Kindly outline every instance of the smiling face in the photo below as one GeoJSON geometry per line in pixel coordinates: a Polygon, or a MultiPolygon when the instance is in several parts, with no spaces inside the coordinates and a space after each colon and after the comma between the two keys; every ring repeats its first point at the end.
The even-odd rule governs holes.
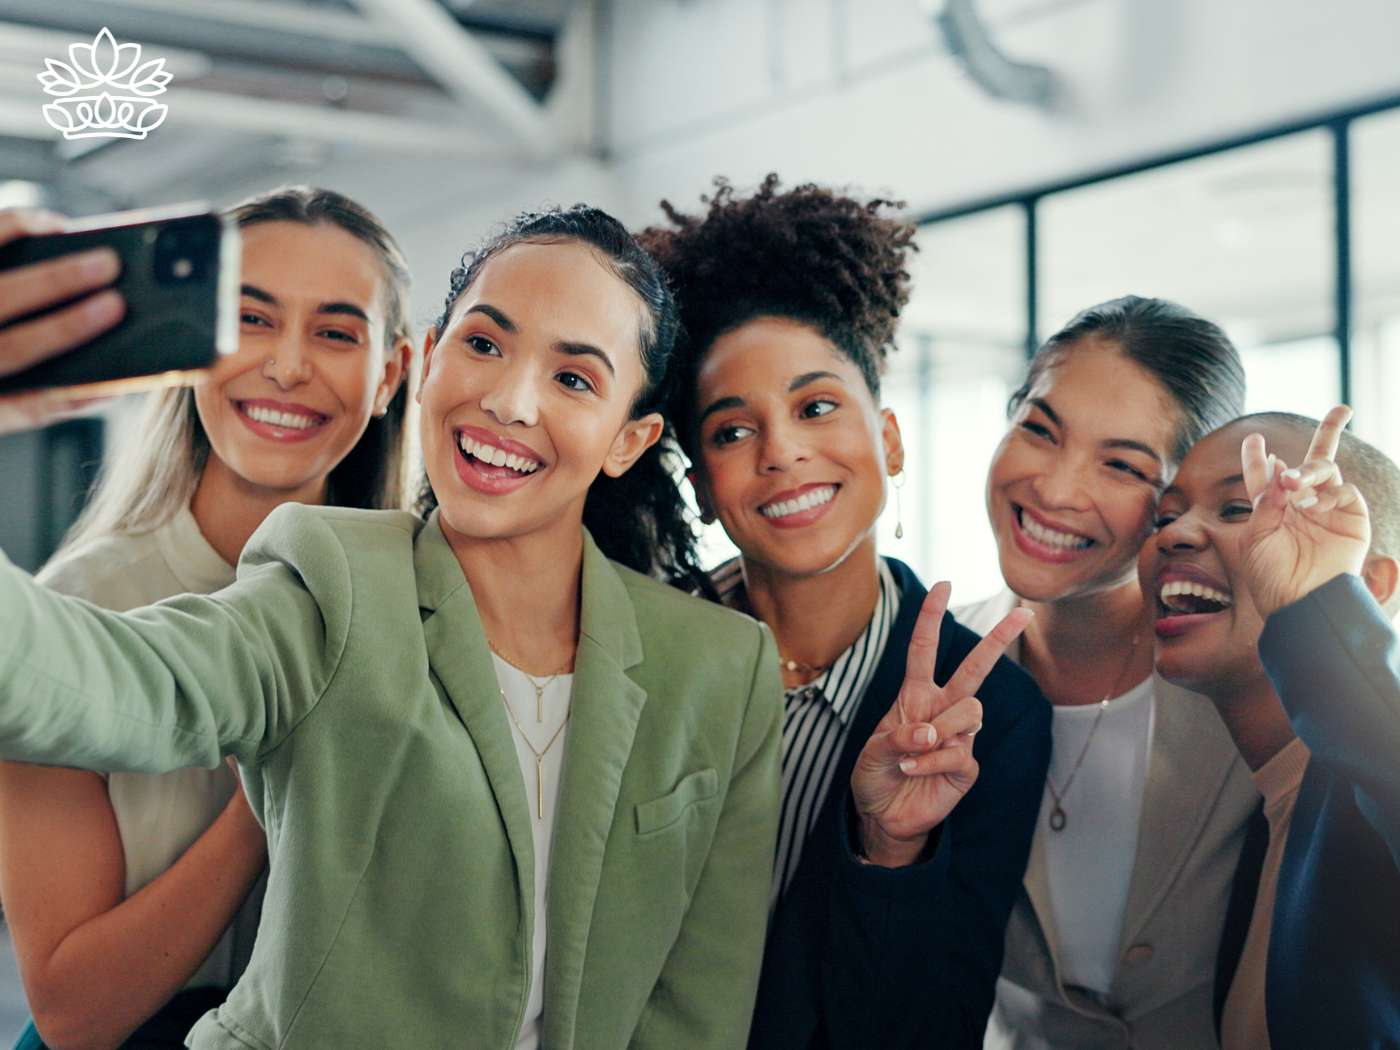
{"type": "Polygon", "coordinates": [[[1058,601],[1086,596],[1120,586],[1133,578],[1136,554],[1151,529],[1157,496],[1166,471],[1180,413],[1160,382],[1110,344],[1090,340],[1068,348],[1060,362],[1046,369],[1016,412],[991,464],[986,491],[988,514],[996,536],[1002,574],[1012,591],[1030,601],[1058,601]]]}
{"type": "Polygon", "coordinates": [[[385,274],[371,247],[337,226],[276,221],[243,227],[239,350],[218,364],[208,381],[195,389],[196,408],[212,449],[205,471],[228,474],[236,482],[316,503],[324,496],[326,477],[359,441],[373,412],[382,410],[397,389],[404,363],[402,354],[385,348],[385,274]]]}
{"type": "Polygon", "coordinates": [[[708,350],[698,375],[696,396],[701,497],[748,561],[791,575],[811,575],[831,570],[871,536],[884,503],[886,476],[897,472],[904,457],[893,413],[879,410],[858,368],[813,327],[788,319],[762,316],[717,338],[708,350]]]}
{"type": "Polygon", "coordinates": [[[442,333],[429,333],[421,392],[423,457],[448,539],[495,539],[519,537],[553,528],[562,536],[578,537],[587,490],[601,471],[619,476],[661,435],[661,417],[655,413],[633,420],[630,411],[645,382],[639,343],[646,312],[639,297],[591,247],[576,241],[525,242],[508,247],[485,263],[471,285],[461,292],[442,333]]]}
{"type": "Polygon", "coordinates": [[[1285,427],[1251,422],[1228,425],[1198,442],[1187,455],[1170,488],[1165,492],[1157,514],[1158,533],[1142,547],[1138,567],[1143,590],[1156,611],[1157,669],[1170,680],[1211,697],[1234,695],[1245,685],[1257,683],[1265,676],[1256,648],[1264,624],[1251,599],[1241,573],[1243,561],[1242,542],[1252,507],[1241,474],[1241,442],[1251,432],[1263,433],[1269,449],[1291,463],[1302,462],[1309,438],[1285,427]]]}

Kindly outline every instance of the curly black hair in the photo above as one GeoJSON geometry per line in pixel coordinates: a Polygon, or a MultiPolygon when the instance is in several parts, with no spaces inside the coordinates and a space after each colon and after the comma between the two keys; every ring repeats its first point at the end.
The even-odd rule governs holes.
{"type": "Polygon", "coordinates": [[[707,350],[718,337],[760,316],[778,316],[811,325],[858,367],[871,393],[878,398],[880,378],[909,289],[906,254],[913,249],[914,225],[882,213],[903,208],[903,202],[877,198],[866,201],[809,183],[781,191],[778,174],[769,174],[751,196],[740,197],[728,179],[717,176],[713,193],[700,197],[707,208],[703,215],[685,215],[666,200],[660,204],[671,225],[649,227],[638,238],[661,264],[680,298],[682,329],[677,390],[669,415],[683,449],[694,459],[694,380],[707,350]]]}
{"type": "MultiPolygon", "coordinates": [[[[577,241],[596,249],[643,302],[648,320],[640,334],[640,353],[646,379],[630,410],[632,419],[663,409],[670,398],[678,325],[676,301],[657,263],[615,218],[596,208],[581,204],[565,209],[554,208],[518,215],[475,249],[465,253],[450,276],[443,311],[434,324],[439,336],[448,324],[456,302],[489,260],[515,244],[577,241]]],[[[678,455],[671,440],[664,439],[647,450],[626,473],[616,478],[600,473],[588,490],[582,520],[604,555],[638,571],[660,577],[687,591],[705,590],[709,581],[699,566],[694,525],[676,487],[673,465],[678,455]]],[[[415,507],[424,518],[438,503],[425,474],[415,507]]]]}

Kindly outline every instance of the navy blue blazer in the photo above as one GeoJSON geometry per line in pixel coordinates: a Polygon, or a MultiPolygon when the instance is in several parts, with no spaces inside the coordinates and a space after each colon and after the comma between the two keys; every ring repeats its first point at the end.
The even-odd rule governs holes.
{"type": "MultiPolygon", "coordinates": [[[[985,717],[972,749],[980,767],[978,781],[933,836],[926,860],[901,870],[860,865],[852,850],[851,772],[862,747],[897,696],[904,674],[907,648],[926,589],[903,562],[887,559],[900,592],[900,604],[885,650],[855,714],[826,802],[804,847],[800,864],[771,921],[750,1045],[754,1050],[896,1050],[901,1047],[980,1049],[1001,966],[1006,926],[1024,875],[1050,757],[1052,712],[1029,675],[1003,657],[978,691],[985,717]]],[[[941,629],[934,681],[945,682],[980,638],[946,614],[941,629]]]]}
{"type": "MultiPolygon", "coordinates": [[[[1358,577],[1344,574],[1269,617],[1259,643],[1263,664],[1296,732],[1312,753],[1294,809],[1280,872],[1266,967],[1266,1011],[1271,1050],[1400,1048],[1400,643],[1392,626],[1358,577]]],[[[1267,833],[1261,814],[1246,845],[1225,927],[1216,988],[1218,1016],[1247,936],[1267,833]]]]}

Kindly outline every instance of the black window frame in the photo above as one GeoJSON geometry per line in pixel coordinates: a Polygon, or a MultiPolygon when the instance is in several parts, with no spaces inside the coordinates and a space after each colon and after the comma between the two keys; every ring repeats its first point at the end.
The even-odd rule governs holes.
{"type": "Polygon", "coordinates": [[[1351,125],[1357,120],[1400,108],[1400,96],[1392,96],[1363,105],[1275,124],[1245,134],[1217,139],[1191,148],[1167,152],[1145,159],[1106,168],[1073,178],[1044,184],[1029,190],[999,194],[925,212],[914,217],[921,231],[945,222],[1011,206],[1020,206],[1025,216],[1024,251],[1026,355],[1032,357],[1040,342],[1040,277],[1038,213],[1041,202],[1048,198],[1123,178],[1310,131],[1327,130],[1333,143],[1333,335],[1337,349],[1341,398],[1349,404],[1352,390],[1351,341],[1352,337],[1353,295],[1351,261],[1352,203],[1351,125]]]}

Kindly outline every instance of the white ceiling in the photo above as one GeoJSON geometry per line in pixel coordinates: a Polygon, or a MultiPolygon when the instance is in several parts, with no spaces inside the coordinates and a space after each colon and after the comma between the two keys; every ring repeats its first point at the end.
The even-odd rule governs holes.
{"type": "Polygon", "coordinates": [[[55,205],[75,212],[186,196],[219,199],[225,186],[242,186],[250,174],[324,164],[338,153],[366,155],[464,156],[474,148],[529,158],[553,150],[539,104],[555,80],[555,40],[574,3],[570,0],[358,0],[61,0],[0,0],[0,176],[45,183],[55,205]],[[162,101],[169,102],[168,132],[137,143],[107,139],[65,142],[41,119],[41,106],[48,101],[34,79],[48,57],[65,60],[68,45],[88,40],[105,25],[119,41],[143,44],[142,59],[163,58],[175,78],[162,101]]]}

